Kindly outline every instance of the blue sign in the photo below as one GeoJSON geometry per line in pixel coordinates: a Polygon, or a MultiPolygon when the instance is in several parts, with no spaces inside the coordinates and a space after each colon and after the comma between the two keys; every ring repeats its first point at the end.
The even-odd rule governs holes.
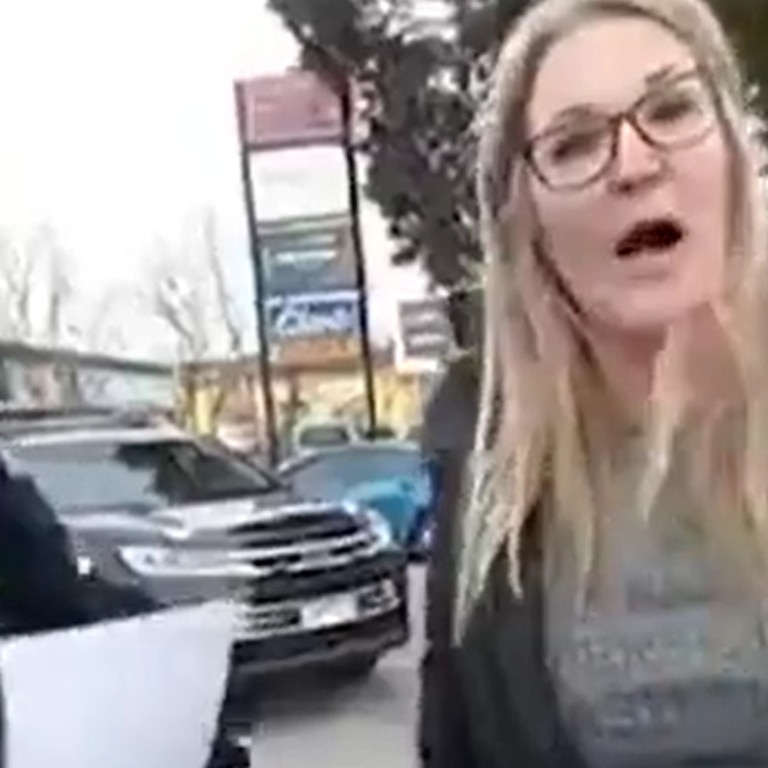
{"type": "Polygon", "coordinates": [[[339,291],[324,293],[308,293],[268,298],[266,305],[269,331],[272,339],[276,341],[283,341],[295,339],[315,339],[331,337],[337,338],[355,336],[359,335],[359,296],[357,291],[339,291]]]}
{"type": "Polygon", "coordinates": [[[264,266],[267,296],[274,297],[325,291],[334,293],[354,289],[356,284],[356,275],[348,217],[327,216],[283,221],[261,225],[260,241],[264,266]]]}

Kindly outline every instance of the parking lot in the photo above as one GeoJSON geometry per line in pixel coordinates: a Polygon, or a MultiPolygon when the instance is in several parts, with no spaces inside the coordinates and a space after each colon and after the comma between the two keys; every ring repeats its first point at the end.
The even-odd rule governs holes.
{"type": "Polygon", "coordinates": [[[386,656],[372,677],[363,684],[334,689],[306,678],[270,684],[262,693],[258,704],[259,714],[253,733],[253,765],[271,768],[303,768],[311,764],[340,768],[409,768],[416,764],[414,741],[418,686],[417,670],[422,646],[423,606],[423,568],[415,568],[411,574],[413,626],[413,636],[409,645],[386,656]]]}

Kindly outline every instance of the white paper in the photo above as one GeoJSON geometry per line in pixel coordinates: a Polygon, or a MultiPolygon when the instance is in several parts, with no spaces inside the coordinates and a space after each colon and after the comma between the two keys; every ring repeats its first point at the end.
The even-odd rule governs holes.
{"type": "Polygon", "coordinates": [[[201,606],[164,611],[123,621],[103,623],[80,629],[19,638],[0,643],[0,682],[5,702],[6,768],[202,768],[208,760],[225,688],[234,629],[234,607],[226,603],[212,603],[201,606]]]}

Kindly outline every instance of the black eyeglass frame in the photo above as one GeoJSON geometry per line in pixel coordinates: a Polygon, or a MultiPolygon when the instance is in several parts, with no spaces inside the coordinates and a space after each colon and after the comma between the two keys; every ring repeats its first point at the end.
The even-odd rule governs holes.
{"type": "Polygon", "coordinates": [[[604,163],[584,180],[571,184],[553,184],[546,174],[542,172],[534,158],[536,145],[540,141],[558,133],[562,130],[559,126],[547,128],[532,137],[527,141],[522,154],[524,161],[540,181],[551,190],[561,192],[580,191],[594,184],[606,175],[618,157],[621,128],[626,121],[649,146],[664,151],[684,150],[704,141],[719,124],[721,109],[719,101],[708,79],[700,69],[696,68],[682,72],[664,83],[662,87],[649,90],[626,109],[612,115],[597,115],[605,120],[606,127],[610,130],[611,140],[610,150],[604,163]],[[713,115],[710,123],[700,132],[680,142],[669,142],[656,140],[641,124],[637,117],[638,112],[650,100],[656,98],[665,89],[685,80],[698,80],[709,95],[713,106],[713,115]]]}

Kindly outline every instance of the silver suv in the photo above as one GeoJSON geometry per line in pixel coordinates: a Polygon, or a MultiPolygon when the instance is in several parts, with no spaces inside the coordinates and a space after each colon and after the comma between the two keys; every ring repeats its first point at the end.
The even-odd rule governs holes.
{"type": "Polygon", "coordinates": [[[0,413],[0,451],[11,472],[31,476],[70,532],[83,576],[93,572],[117,584],[139,586],[161,602],[173,604],[232,596],[241,607],[239,631],[233,657],[234,682],[242,682],[254,674],[322,663],[347,674],[365,675],[386,650],[406,643],[408,635],[406,566],[404,554],[394,543],[386,523],[376,512],[347,504],[304,501],[269,472],[237,457],[218,443],[197,438],[169,424],[160,424],[148,417],[107,412],[68,413],[19,411],[0,413]]]}

